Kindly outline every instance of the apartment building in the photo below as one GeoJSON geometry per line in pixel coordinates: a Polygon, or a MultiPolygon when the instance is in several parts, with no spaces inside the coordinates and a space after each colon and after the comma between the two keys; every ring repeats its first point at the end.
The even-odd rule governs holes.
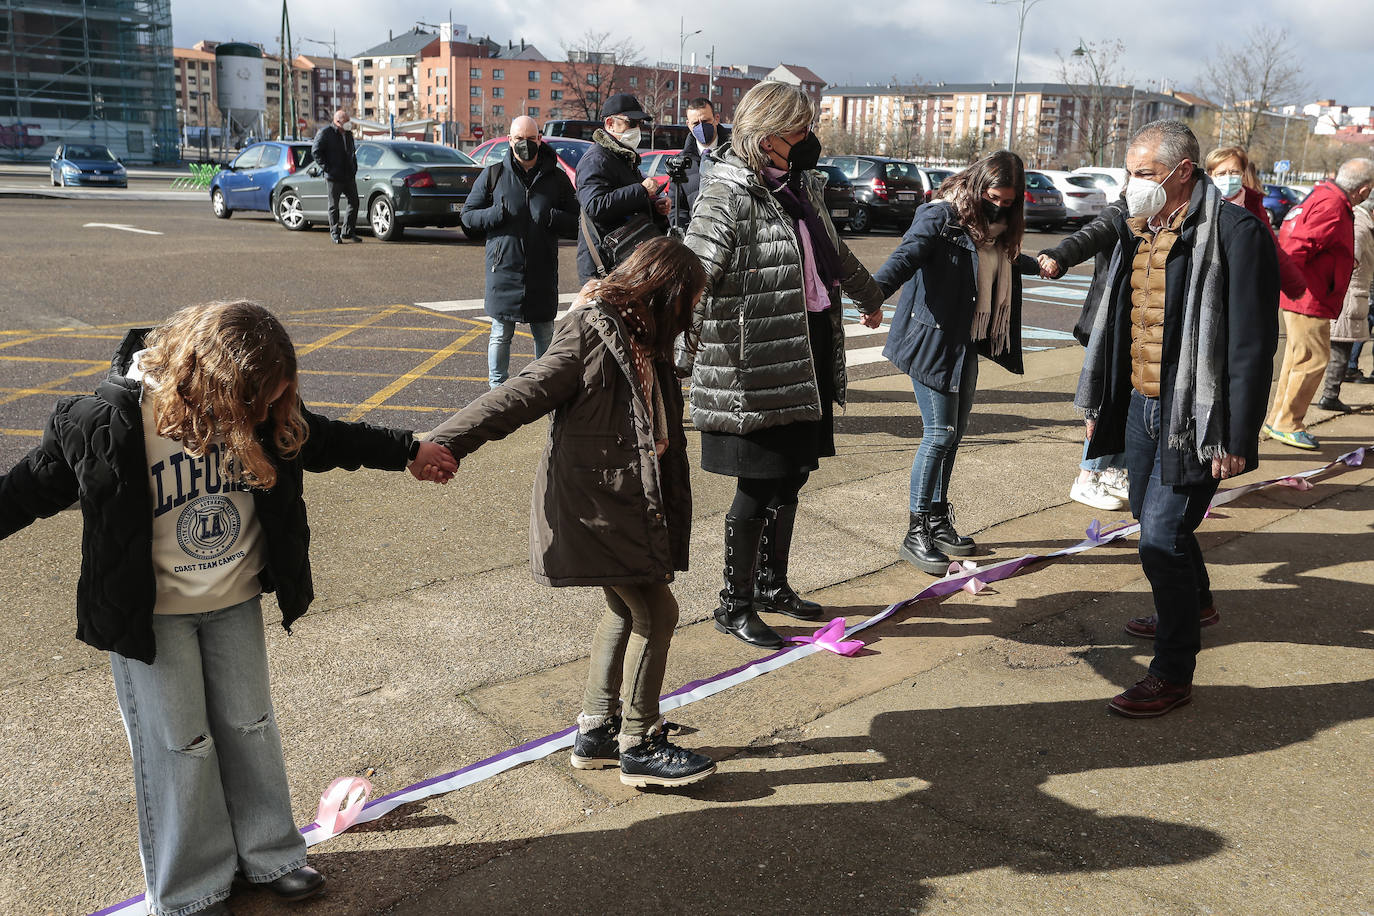
{"type": "Polygon", "coordinates": [[[356,116],[377,123],[388,123],[393,116],[398,123],[423,118],[417,92],[417,61],[423,49],[437,41],[439,35],[417,27],[399,36],[391,35],[388,40],[351,57],[354,74],[356,116]]]}
{"type": "Polygon", "coordinates": [[[354,112],[356,103],[353,65],[351,60],[311,55],[299,55],[297,61],[308,73],[309,108],[301,114],[312,122],[312,127],[318,127],[332,120],[334,109],[339,108],[354,112]]]}

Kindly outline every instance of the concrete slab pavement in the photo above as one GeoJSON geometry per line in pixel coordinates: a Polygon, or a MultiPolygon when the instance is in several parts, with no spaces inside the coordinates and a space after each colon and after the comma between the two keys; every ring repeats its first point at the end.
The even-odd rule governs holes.
{"type": "MultiPolygon", "coordinates": [[[[818,655],[675,714],[699,731],[682,739],[721,758],[721,773],[685,794],[633,793],[608,773],[576,774],[561,756],[405,810],[319,846],[312,857],[331,877],[328,895],[297,912],[331,914],[622,910],[625,899],[675,912],[1356,912],[1367,908],[1374,843],[1358,813],[1374,738],[1374,695],[1364,680],[1374,658],[1374,570],[1369,562],[1370,467],[1339,474],[1307,491],[1269,490],[1226,508],[1204,526],[1224,622],[1208,631],[1196,703],[1156,723],[1107,719],[1105,699],[1139,675],[1148,647],[1120,635],[1120,622],[1145,608],[1148,595],[1131,547],[1108,546],[970,595],[921,606],[870,634],[872,654],[854,660],[818,655]]],[[[299,822],[311,821],[316,797],[333,776],[370,770],[381,794],[565,726],[576,712],[591,626],[600,610],[595,591],[540,589],[527,578],[528,489],[545,431],[537,424],[472,456],[445,491],[374,472],[312,476],[309,485],[318,602],[291,637],[268,625],[274,684],[299,822]]],[[[0,657],[0,696],[10,711],[0,738],[12,783],[0,806],[0,911],[87,913],[139,890],[130,768],[104,659],[70,640],[78,519],[69,512],[0,543],[0,593],[23,625],[0,657]]],[[[930,579],[895,561],[919,419],[904,378],[863,380],[838,425],[841,454],[816,473],[801,506],[794,579],[837,613],[859,618],[921,589],[930,579]]],[[[954,482],[962,522],[997,559],[1076,543],[1093,513],[1065,500],[1082,439],[1068,402],[1078,351],[1033,353],[1021,378],[988,367],[954,482]]],[[[693,568],[675,588],[684,613],[667,676],[670,687],[757,657],[705,623],[717,586],[720,520],[731,495],[728,480],[697,473],[693,568]]],[[[1374,424],[1366,412],[1317,424],[1324,452],[1304,454],[1266,442],[1261,476],[1292,474],[1374,439],[1374,424]]],[[[250,891],[232,899],[237,914],[274,912],[274,903],[250,891]]]]}

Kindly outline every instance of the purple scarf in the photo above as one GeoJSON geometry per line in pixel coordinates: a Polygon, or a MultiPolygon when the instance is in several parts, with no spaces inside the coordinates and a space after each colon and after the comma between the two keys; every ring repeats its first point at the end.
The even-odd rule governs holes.
{"type": "Polygon", "coordinates": [[[840,285],[841,277],[841,264],[838,252],[832,243],[824,221],[801,188],[799,175],[792,173],[783,181],[764,174],[765,182],[786,213],[797,223],[805,223],[815,258],[817,273],[826,287],[832,289],[840,285]]]}

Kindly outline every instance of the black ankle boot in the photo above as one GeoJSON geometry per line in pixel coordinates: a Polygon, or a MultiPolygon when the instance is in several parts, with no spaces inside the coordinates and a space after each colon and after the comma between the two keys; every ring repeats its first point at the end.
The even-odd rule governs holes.
{"type": "Polygon", "coordinates": [[[952,507],[946,502],[933,502],[930,508],[928,525],[933,543],[938,549],[951,556],[968,556],[973,554],[976,548],[974,540],[969,537],[961,536],[954,527],[954,515],[952,507]]]}
{"type": "MultiPolygon", "coordinates": [[[[578,769],[600,769],[619,765],[619,750],[618,737],[622,723],[621,715],[613,714],[606,717],[601,725],[584,732],[580,728],[575,737],[575,741],[571,755],[571,765],[578,769]]],[[[582,717],[578,717],[580,726],[582,717]]]]}
{"type": "Polygon", "coordinates": [[[899,556],[915,567],[929,574],[941,576],[947,573],[950,561],[948,556],[935,546],[929,527],[929,514],[912,512],[910,516],[909,530],[899,550],[899,556]]]}
{"type": "Polygon", "coordinates": [[[637,787],[655,786],[676,787],[688,785],[702,780],[716,771],[716,765],[709,757],[687,750],[669,742],[663,729],[647,737],[640,743],[620,752],[620,781],[624,784],[637,787]]]}
{"type": "Polygon", "coordinates": [[[783,646],[782,638],[758,617],[753,605],[758,552],[764,519],[737,519],[727,515],[725,522],[725,560],[724,577],[725,587],[720,594],[720,604],[714,613],[716,628],[754,646],[767,649],[777,649],[783,646]]]}
{"type": "Polygon", "coordinates": [[[801,599],[787,581],[790,549],[797,507],[796,502],[767,510],[760,546],[754,605],[760,610],[781,613],[804,621],[815,621],[821,618],[823,609],[818,603],[801,599]]]}

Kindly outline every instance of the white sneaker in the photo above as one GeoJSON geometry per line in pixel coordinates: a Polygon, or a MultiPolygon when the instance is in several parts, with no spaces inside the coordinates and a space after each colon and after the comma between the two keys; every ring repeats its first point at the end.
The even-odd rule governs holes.
{"type": "Polygon", "coordinates": [[[1120,468],[1108,468],[1100,473],[1098,480],[1105,492],[1124,500],[1129,500],[1129,481],[1127,472],[1120,468]]]}
{"type": "Polygon", "coordinates": [[[1072,499],[1088,506],[1104,511],[1119,511],[1126,505],[1122,499],[1108,492],[1097,477],[1088,480],[1076,479],[1071,489],[1070,495],[1072,499]]]}

